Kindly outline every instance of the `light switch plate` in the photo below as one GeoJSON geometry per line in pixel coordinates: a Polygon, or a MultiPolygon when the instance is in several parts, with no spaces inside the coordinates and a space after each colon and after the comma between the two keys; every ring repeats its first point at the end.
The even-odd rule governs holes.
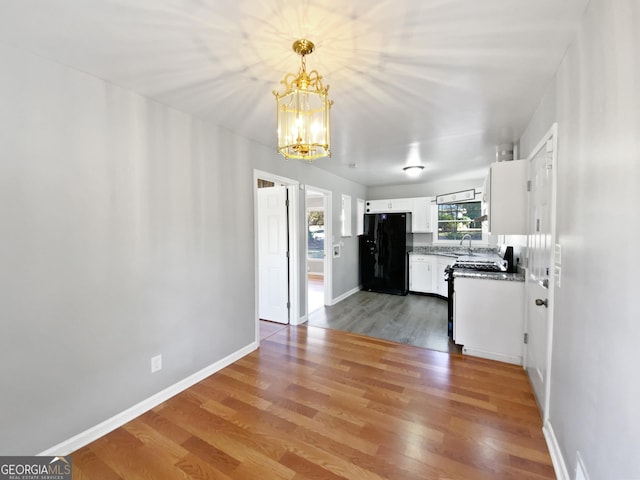
{"type": "Polygon", "coordinates": [[[557,265],[554,268],[555,282],[555,286],[558,288],[562,287],[561,286],[561,267],[557,265]]]}
{"type": "Polygon", "coordinates": [[[554,252],[555,256],[555,264],[557,265],[561,265],[562,263],[562,248],[560,244],[555,244],[555,248],[554,252]]]}

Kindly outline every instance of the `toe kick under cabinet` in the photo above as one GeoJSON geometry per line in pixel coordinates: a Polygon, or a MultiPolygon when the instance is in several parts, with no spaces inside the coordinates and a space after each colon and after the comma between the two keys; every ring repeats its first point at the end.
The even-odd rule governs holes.
{"type": "Polygon", "coordinates": [[[524,282],[474,278],[456,277],[454,284],[454,337],[455,343],[463,346],[463,353],[504,362],[521,365],[523,356],[524,340],[524,282]]]}

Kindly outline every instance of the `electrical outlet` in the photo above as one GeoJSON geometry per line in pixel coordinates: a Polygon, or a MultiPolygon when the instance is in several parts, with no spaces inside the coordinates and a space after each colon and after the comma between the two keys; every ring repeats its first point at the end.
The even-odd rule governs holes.
{"type": "Polygon", "coordinates": [[[162,369],[162,355],[158,355],[151,358],[151,373],[154,373],[162,369]]]}

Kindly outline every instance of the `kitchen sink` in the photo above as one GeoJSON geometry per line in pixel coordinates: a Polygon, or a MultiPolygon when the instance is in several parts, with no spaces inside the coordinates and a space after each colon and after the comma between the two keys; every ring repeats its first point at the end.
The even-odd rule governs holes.
{"type": "Polygon", "coordinates": [[[479,254],[472,252],[470,252],[467,250],[463,251],[457,251],[453,253],[458,256],[478,256],[479,254]]]}

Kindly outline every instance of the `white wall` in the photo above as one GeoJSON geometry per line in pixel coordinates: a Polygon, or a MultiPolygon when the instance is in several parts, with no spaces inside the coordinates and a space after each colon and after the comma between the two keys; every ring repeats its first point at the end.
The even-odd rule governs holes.
{"type": "Polygon", "coordinates": [[[310,274],[320,275],[323,276],[324,274],[324,259],[307,259],[307,273],[310,274]]]}
{"type": "Polygon", "coordinates": [[[0,90],[0,144],[3,150],[0,165],[0,288],[3,328],[0,338],[2,395],[0,449],[5,454],[33,454],[68,438],[254,341],[254,299],[252,174],[249,155],[265,155],[264,150],[234,136],[97,79],[9,48],[0,47],[0,63],[4,73],[0,90]],[[150,357],[162,353],[164,370],[151,376],[150,357]],[[226,208],[231,202],[237,211],[226,208]]]}
{"type": "Polygon", "coordinates": [[[638,345],[640,341],[640,275],[640,257],[637,253],[640,228],[637,209],[640,204],[640,96],[638,89],[640,82],[640,3],[636,0],[591,0],[579,33],[561,65],[554,82],[521,140],[522,153],[527,154],[554,121],[559,123],[558,174],[558,241],[562,246],[562,284],[555,292],[555,321],[551,381],[550,422],[572,479],[576,463],[576,452],[580,452],[591,480],[640,479],[640,391],[638,345]]]}
{"type": "MultiPolygon", "coordinates": [[[[342,193],[363,197],[365,188],[299,162],[287,162],[270,149],[73,69],[0,45],[0,149],[0,304],[2,324],[0,339],[0,452],[5,455],[38,453],[93,426],[255,341],[255,288],[253,168],[263,170],[333,190],[335,199],[342,193]],[[163,354],[163,370],[150,375],[150,357],[163,354]]],[[[334,297],[357,286],[357,245],[347,240],[340,259],[334,260],[334,297]]],[[[339,231],[339,203],[334,202],[334,231],[339,231]]],[[[304,192],[300,192],[300,216],[304,218],[304,192]]]]}

